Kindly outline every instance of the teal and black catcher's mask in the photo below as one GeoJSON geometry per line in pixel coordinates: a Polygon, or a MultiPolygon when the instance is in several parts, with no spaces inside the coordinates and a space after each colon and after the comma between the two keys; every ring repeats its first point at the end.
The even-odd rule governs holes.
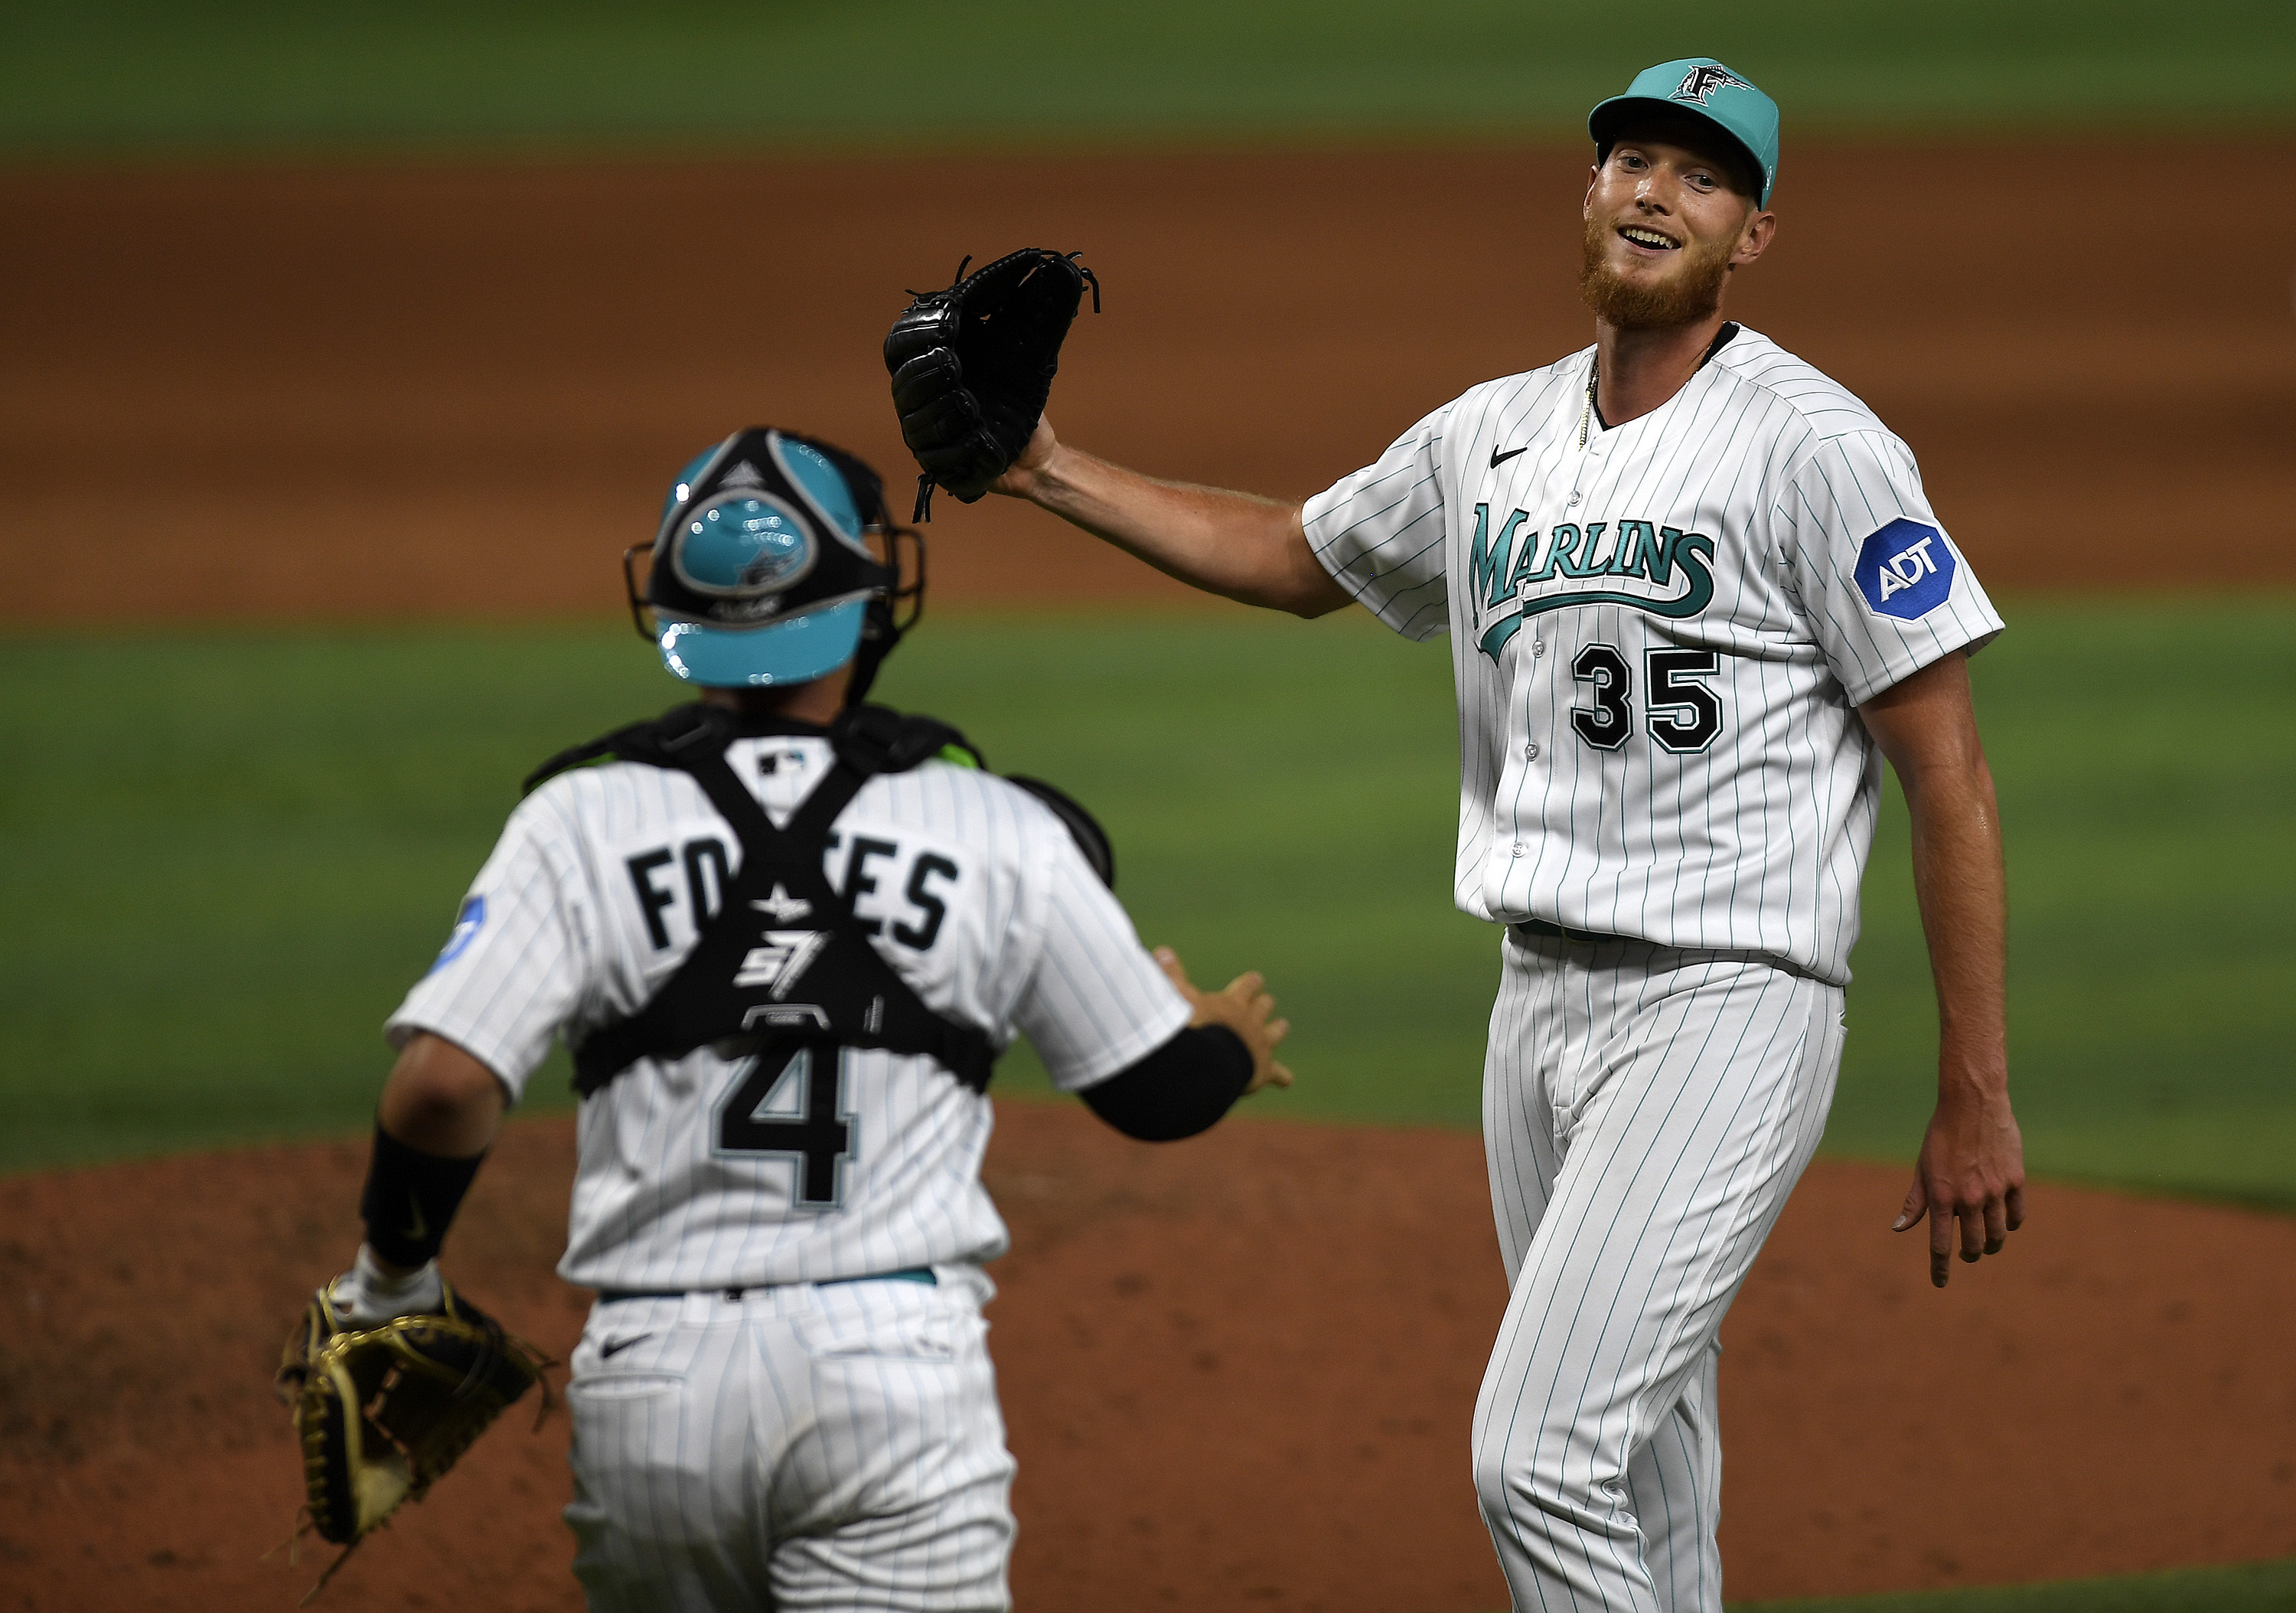
{"type": "Polygon", "coordinates": [[[777,687],[812,681],[856,659],[852,700],[863,698],[882,659],[922,612],[923,547],[915,531],[892,525],[877,475],[863,461],[829,444],[769,428],[751,427],[735,433],[688,463],[668,491],[656,539],[624,552],[625,576],[634,621],[675,677],[706,687],[777,687]],[[652,554],[643,588],[635,568],[640,553],[652,554]],[[901,580],[904,545],[913,557],[911,581],[901,580]]]}

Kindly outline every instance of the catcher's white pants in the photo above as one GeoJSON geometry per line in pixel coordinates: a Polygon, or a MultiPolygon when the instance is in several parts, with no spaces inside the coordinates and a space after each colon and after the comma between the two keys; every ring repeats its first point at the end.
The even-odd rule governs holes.
{"type": "Polygon", "coordinates": [[[1510,932],[1487,1057],[1484,1127],[1495,1214],[1513,1295],[1479,1395],[1472,1439],[1478,1494],[1517,1609],[1622,1613],[1721,1613],[1717,1377],[1721,1320],[1823,1132],[1843,1043],[1841,989],[1746,954],[1686,951],[1644,943],[1525,940],[1510,932]]]}
{"type": "Polygon", "coordinates": [[[1010,1607],[1006,1572],[1014,1528],[1008,1499],[1013,1475],[980,1313],[981,1284],[874,1280],[751,1290],[734,1300],[715,1293],[603,1302],[594,1307],[571,1364],[575,1499],[564,1514],[578,1542],[574,1568],[594,1613],[827,1609],[844,1613],[1000,1613],[1010,1607]]]}

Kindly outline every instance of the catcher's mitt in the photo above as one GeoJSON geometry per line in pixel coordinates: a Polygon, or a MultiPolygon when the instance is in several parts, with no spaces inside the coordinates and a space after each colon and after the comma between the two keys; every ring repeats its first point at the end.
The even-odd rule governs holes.
{"type": "Polygon", "coordinates": [[[913,521],[928,521],[931,490],[937,482],[965,503],[978,500],[1025,449],[1046,406],[1062,345],[1089,284],[1099,312],[1098,278],[1070,254],[1023,248],[965,276],[966,257],[952,286],[914,299],[892,326],[883,350],[903,437],[922,471],[913,521]]]}
{"type": "Polygon", "coordinates": [[[285,1343],[275,1386],[291,1410],[303,1450],[309,1527],[328,1542],[352,1547],[407,1500],[420,1500],[504,1408],[522,1396],[551,1362],[443,1283],[439,1312],[403,1316],[364,1330],[339,1326],[324,1290],[316,1294],[285,1343]]]}

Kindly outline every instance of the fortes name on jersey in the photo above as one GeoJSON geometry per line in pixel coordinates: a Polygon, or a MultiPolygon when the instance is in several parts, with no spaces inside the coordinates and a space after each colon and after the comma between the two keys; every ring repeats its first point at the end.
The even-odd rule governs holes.
{"type": "MultiPolygon", "coordinates": [[[[859,928],[872,936],[884,934],[913,952],[926,952],[935,946],[948,915],[947,898],[963,874],[956,861],[938,852],[905,847],[899,841],[855,834],[848,849],[845,832],[833,830],[825,838],[824,871],[841,897],[854,904],[859,928]]],[[[716,836],[701,836],[677,846],[661,845],[624,859],[631,886],[652,947],[657,953],[695,936],[712,920],[732,877],[726,845],[716,836]]],[[[803,967],[787,950],[787,937],[805,933],[789,927],[811,916],[811,906],[776,885],[767,900],[751,903],[774,927],[761,931],[766,945],[750,955],[744,969],[765,972],[736,980],[738,985],[794,981],[803,967]]]]}
{"type": "Polygon", "coordinates": [[[1712,600],[1715,540],[1708,535],[1639,518],[1554,523],[1545,530],[1527,529],[1528,511],[1513,509],[1494,532],[1489,504],[1477,504],[1470,545],[1467,584],[1480,625],[1479,647],[1495,662],[1525,616],[1588,605],[1625,605],[1664,617],[1685,618],[1701,613],[1712,600]]]}

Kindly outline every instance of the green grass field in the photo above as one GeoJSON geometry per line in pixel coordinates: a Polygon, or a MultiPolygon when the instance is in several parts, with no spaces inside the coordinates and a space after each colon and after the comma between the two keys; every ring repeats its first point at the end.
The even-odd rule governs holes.
{"type": "MultiPolygon", "coordinates": [[[[678,693],[623,629],[584,625],[14,638],[0,647],[9,699],[0,717],[0,904],[12,918],[0,941],[0,1167],[360,1128],[386,1063],[375,1027],[436,949],[528,766],[560,746],[673,702],[678,693]]],[[[931,621],[890,666],[884,696],[960,720],[999,767],[1056,778],[1101,811],[1119,849],[1120,887],[1147,938],[1177,945],[1201,979],[1262,967],[1296,1020],[1297,1090],[1259,1100],[1259,1114],[1472,1126],[1496,940],[1448,907],[1456,745],[1447,655],[1352,621],[1322,624],[1229,613],[931,621]]],[[[2013,630],[1974,664],[2012,846],[2015,1089],[2037,1173],[2296,1208],[2296,1096],[2286,1079],[2284,983],[2296,975],[2289,803],[2296,799],[2296,604],[2274,600],[2012,605],[2013,630]],[[2208,664],[2208,687],[2176,670],[2208,664]]],[[[1927,1113],[1934,1020],[1894,802],[1869,876],[1849,1054],[1827,1147],[1841,1154],[1907,1158],[1927,1113]]],[[[1005,1061],[1000,1091],[1043,1090],[1024,1051],[1005,1061]]],[[[563,1103],[562,1079],[542,1076],[537,1101],[563,1103]]]]}
{"type": "Polygon", "coordinates": [[[10,6],[0,18],[0,151],[28,154],[148,149],[386,146],[904,144],[927,139],[1172,139],[1480,133],[1570,139],[1588,106],[1651,60],[1715,53],[1757,78],[1789,109],[1790,130],[2072,125],[2098,129],[2296,122],[2296,18],[2281,0],[2208,0],[2172,8],[2125,0],[1747,0],[1733,8],[1651,0],[1631,14],[1540,0],[1267,0],[1253,5],[1179,0],[1115,7],[1049,0],[982,0],[956,12],[937,0],[877,0],[834,5],[784,0],[674,0],[640,8],[590,0],[316,7],[278,0],[86,0],[70,6],[10,6]]]}
{"type": "Polygon", "coordinates": [[[1733,1604],[1732,1613],[2296,1613],[2296,1560],[2280,1562],[2184,1570],[2166,1573],[2035,1585],[1833,1599],[1733,1604]]]}

